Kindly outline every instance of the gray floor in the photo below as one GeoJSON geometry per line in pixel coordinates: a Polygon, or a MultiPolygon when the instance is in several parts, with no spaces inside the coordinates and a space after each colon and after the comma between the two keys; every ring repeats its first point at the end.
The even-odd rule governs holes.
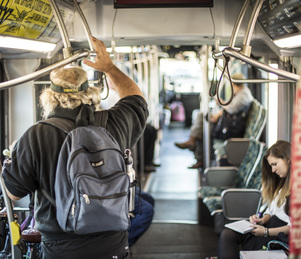
{"type": "Polygon", "coordinates": [[[152,225],[131,249],[132,255],[132,259],[170,259],[174,258],[185,259],[192,259],[196,258],[201,259],[216,255],[218,236],[214,232],[212,227],[198,225],[197,204],[198,172],[196,169],[189,169],[187,168],[195,162],[192,151],[186,150],[182,150],[174,146],[174,142],[181,142],[187,140],[189,133],[189,128],[184,128],[182,124],[175,123],[163,129],[163,135],[160,147],[160,162],[161,166],[157,168],[156,172],[151,174],[148,182],[146,186],[147,190],[155,199],[155,213],[152,225]]]}

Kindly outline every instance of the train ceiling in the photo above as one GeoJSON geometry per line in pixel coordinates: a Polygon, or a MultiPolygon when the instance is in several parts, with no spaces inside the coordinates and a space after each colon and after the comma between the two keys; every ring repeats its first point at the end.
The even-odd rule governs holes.
{"type": "MultiPolygon", "coordinates": [[[[139,2],[146,7],[114,9],[114,4],[114,0],[96,0],[92,1],[83,0],[79,1],[94,36],[104,40],[108,47],[114,39],[118,45],[161,45],[200,46],[206,44],[215,45],[217,38],[222,46],[228,46],[232,30],[243,1],[239,0],[223,0],[215,1],[213,8],[194,8],[190,7],[184,8],[151,8],[147,6],[150,2],[157,3],[161,1],[131,0],[115,1],[124,4],[139,2]]],[[[0,35],[6,35],[21,38],[28,38],[57,44],[57,48],[51,53],[40,53],[24,51],[13,49],[0,49],[0,57],[11,58],[22,57],[23,55],[35,57],[49,57],[56,53],[62,46],[60,33],[50,9],[48,0],[25,1],[5,0],[0,2],[0,35]]],[[[251,43],[253,55],[260,55],[271,49],[278,55],[288,55],[301,56],[300,49],[280,49],[272,42],[273,38],[295,34],[299,34],[299,23],[301,15],[299,1],[293,0],[283,0],[281,5],[277,0],[272,7],[271,2],[266,0],[263,5],[251,43]],[[285,14],[287,19],[282,19],[285,14]]],[[[71,0],[57,0],[58,4],[69,33],[73,48],[88,48],[88,43],[78,16],[71,0]]],[[[236,43],[238,47],[242,44],[244,34],[251,11],[250,7],[238,35],[236,43]]],[[[194,0],[188,1],[162,0],[161,3],[185,3],[198,2],[205,5],[213,4],[211,0],[194,0]]],[[[251,1],[251,6],[254,6],[254,1],[251,1]]]]}

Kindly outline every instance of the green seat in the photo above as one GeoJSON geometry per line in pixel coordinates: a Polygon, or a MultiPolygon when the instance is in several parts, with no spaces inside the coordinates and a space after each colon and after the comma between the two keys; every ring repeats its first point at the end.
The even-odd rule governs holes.
{"type": "MultiPolygon", "coordinates": [[[[259,140],[260,137],[266,124],[267,117],[267,113],[262,104],[261,104],[255,99],[254,99],[249,110],[247,119],[246,124],[245,132],[241,141],[245,143],[245,139],[252,139],[259,140]]],[[[231,145],[231,141],[236,141],[236,147],[235,152],[236,152],[235,156],[242,154],[245,146],[242,142],[241,151],[237,146],[237,142],[240,140],[236,138],[232,138],[225,141],[216,139],[213,140],[213,147],[216,160],[219,164],[222,159],[226,159],[231,154],[227,153],[226,145],[231,145]]]]}
{"type": "Polygon", "coordinates": [[[261,189],[261,166],[262,160],[267,148],[264,143],[252,139],[250,142],[249,147],[245,156],[239,168],[234,171],[235,167],[220,167],[216,170],[213,168],[207,168],[204,173],[205,178],[209,180],[206,186],[201,186],[199,192],[199,196],[207,206],[211,214],[218,210],[222,208],[221,201],[221,195],[224,190],[231,188],[236,188],[261,189]],[[224,178],[228,182],[224,184],[222,179],[220,178],[224,178]],[[232,185],[230,181],[229,183],[229,178],[233,178],[232,185]],[[214,183],[218,183],[218,185],[214,185],[214,183]],[[226,175],[223,174],[227,171],[226,175]]]}

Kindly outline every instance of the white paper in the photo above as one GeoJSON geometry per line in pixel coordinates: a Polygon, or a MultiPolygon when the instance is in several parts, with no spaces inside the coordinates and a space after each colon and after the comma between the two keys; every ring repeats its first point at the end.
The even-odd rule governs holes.
{"type": "Polygon", "coordinates": [[[268,250],[270,251],[265,250],[262,250],[258,251],[241,251],[240,254],[240,259],[287,259],[288,257],[283,250],[268,250]]]}
{"type": "Polygon", "coordinates": [[[234,221],[236,222],[226,224],[225,227],[229,228],[240,233],[244,234],[252,231],[254,228],[250,226],[252,225],[249,221],[245,220],[241,220],[239,221],[234,221]]]}

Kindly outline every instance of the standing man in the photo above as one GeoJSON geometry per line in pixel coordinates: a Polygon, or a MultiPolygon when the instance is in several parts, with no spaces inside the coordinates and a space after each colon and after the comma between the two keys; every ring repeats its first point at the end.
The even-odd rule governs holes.
{"type": "MultiPolygon", "coordinates": [[[[42,249],[43,259],[64,259],[68,258],[77,259],[87,258],[92,259],[129,258],[128,237],[127,231],[111,232],[89,235],[79,235],[66,233],[60,228],[56,219],[56,209],[40,190],[44,189],[55,200],[54,187],[56,172],[56,167],[61,146],[66,136],[64,132],[50,125],[39,123],[30,127],[18,140],[12,152],[11,162],[5,164],[3,176],[7,192],[11,199],[17,200],[31,193],[35,193],[35,228],[40,231],[42,236],[42,249]]],[[[148,113],[147,104],[139,88],[136,83],[119,70],[113,63],[104,43],[92,36],[92,42],[97,54],[95,62],[84,60],[85,64],[99,71],[103,71],[114,84],[121,99],[108,111],[108,117],[106,128],[119,144],[122,151],[128,148],[132,149],[144,131],[148,113]]],[[[52,83],[50,88],[45,89],[41,94],[40,99],[44,118],[67,118],[74,122],[79,110],[83,105],[88,104],[94,107],[99,107],[100,101],[100,89],[88,85],[86,72],[79,67],[66,66],[52,71],[50,77],[52,83]]],[[[98,218],[101,222],[101,214],[98,218]]]]}

